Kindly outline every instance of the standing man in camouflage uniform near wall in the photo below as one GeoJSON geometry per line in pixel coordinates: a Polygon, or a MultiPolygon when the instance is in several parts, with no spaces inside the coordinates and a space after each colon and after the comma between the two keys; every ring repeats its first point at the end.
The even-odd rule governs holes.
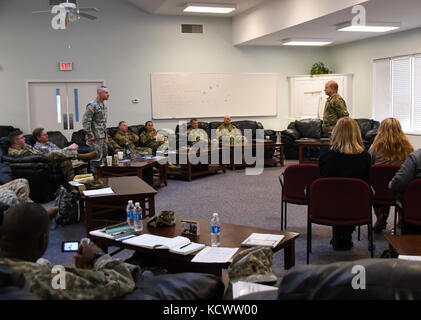
{"type": "Polygon", "coordinates": [[[119,128],[117,132],[114,137],[115,142],[119,145],[120,148],[123,148],[124,156],[126,156],[125,153],[125,147],[128,142],[130,149],[130,154],[133,156],[135,152],[147,152],[149,156],[150,155],[154,154],[153,153],[152,149],[148,147],[136,147],[136,145],[135,145],[139,140],[139,136],[129,130],[127,124],[124,120],[119,123],[119,128]]]}
{"type": "Polygon", "coordinates": [[[329,97],[326,102],[323,119],[323,126],[322,124],[323,132],[330,138],[333,129],[340,118],[344,117],[349,115],[346,104],[342,97],[337,93],[338,89],[338,84],[334,81],[330,81],[325,84],[325,92],[329,97]]]}
{"type": "Polygon", "coordinates": [[[83,117],[83,128],[86,133],[87,144],[92,150],[97,152],[98,158],[91,161],[91,169],[92,173],[96,173],[96,168],[104,163],[108,152],[107,142],[106,138],[107,108],[104,103],[104,101],[108,100],[110,95],[107,87],[101,86],[97,91],[97,98],[87,105],[85,113],[83,117]]]}

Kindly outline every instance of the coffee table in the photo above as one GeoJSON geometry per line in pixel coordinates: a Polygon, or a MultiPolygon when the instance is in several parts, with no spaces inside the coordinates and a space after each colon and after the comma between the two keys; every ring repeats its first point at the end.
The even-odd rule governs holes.
{"type": "Polygon", "coordinates": [[[125,161],[123,162],[119,162],[119,164],[110,166],[105,165],[97,168],[97,177],[113,177],[132,176],[136,176],[142,179],[154,188],[159,187],[163,182],[167,187],[168,183],[168,164],[162,165],[156,160],[154,159],[143,160],[141,159],[134,159],[129,162],[125,161]],[[158,170],[159,174],[157,178],[158,179],[154,179],[154,167],[158,170]]]}
{"type": "Polygon", "coordinates": [[[385,237],[389,244],[389,253],[391,257],[396,257],[399,255],[414,255],[421,256],[421,235],[398,235],[386,234],[385,237]]]}
{"type": "MultiPolygon", "coordinates": [[[[203,272],[216,274],[220,274],[222,269],[226,269],[231,263],[215,263],[211,264],[191,263],[191,259],[195,256],[192,254],[185,256],[171,253],[167,250],[154,250],[128,245],[118,241],[97,236],[89,235],[90,238],[105,251],[110,247],[116,247],[134,250],[143,254],[152,256],[154,261],[159,260],[163,267],[172,272],[184,272],[188,271],[195,272],[203,272]]],[[[286,236],[276,247],[272,249],[274,253],[284,248],[284,268],[289,269],[295,265],[295,239],[299,237],[298,233],[274,230],[223,223],[221,225],[221,247],[239,247],[238,253],[248,248],[240,247],[241,243],[253,232],[257,233],[280,234],[286,236]]],[[[182,217],[177,217],[175,226],[171,227],[152,228],[147,226],[148,218],[144,222],[144,229],[143,233],[147,233],[167,237],[173,237],[181,235],[181,223],[182,217]]],[[[200,235],[193,237],[186,236],[194,242],[202,243],[210,247],[210,221],[204,220],[192,219],[199,222],[200,235]]]]}
{"type": "Polygon", "coordinates": [[[125,177],[108,177],[98,178],[104,183],[104,187],[111,187],[115,194],[107,195],[85,196],[83,190],[79,190],[81,197],[81,210],[84,214],[85,225],[87,233],[90,231],[120,222],[126,218],[126,207],[129,200],[133,200],[133,203],[139,202],[143,210],[143,214],[150,217],[155,215],[155,202],[154,198],[157,193],[151,186],[137,176],[129,176],[125,177]]]}
{"type": "Polygon", "coordinates": [[[299,139],[295,141],[298,143],[299,151],[299,163],[307,163],[316,162],[318,161],[314,161],[306,160],[304,158],[304,148],[309,147],[318,147],[329,146],[331,141],[327,140],[309,139],[299,139]]]}
{"type": "MultiPolygon", "coordinates": [[[[209,148],[207,151],[207,164],[205,163],[203,164],[201,163],[193,165],[190,161],[188,156],[192,149],[186,150],[176,150],[176,158],[177,160],[175,164],[168,167],[168,175],[171,176],[180,177],[190,182],[194,176],[195,177],[219,172],[220,171],[226,172],[225,165],[219,164],[211,164],[211,160],[213,152],[219,153],[219,159],[221,159],[221,148],[213,149],[209,148]],[[182,155],[182,158],[187,160],[185,164],[180,164],[179,160],[182,155]]],[[[200,155],[199,149],[196,154],[198,158],[200,155]]]]}

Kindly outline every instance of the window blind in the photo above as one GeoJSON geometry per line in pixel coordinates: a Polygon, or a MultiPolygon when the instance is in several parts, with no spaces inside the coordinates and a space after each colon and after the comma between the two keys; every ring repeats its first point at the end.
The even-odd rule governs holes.
{"type": "Polygon", "coordinates": [[[385,59],[375,60],[373,66],[373,86],[374,90],[373,95],[373,118],[380,121],[388,117],[392,114],[391,94],[390,90],[391,82],[391,77],[390,58],[385,59]]]}
{"type": "Polygon", "coordinates": [[[392,116],[399,120],[404,131],[405,130],[411,130],[412,99],[411,95],[412,91],[411,68],[411,60],[409,56],[403,57],[392,59],[392,116]]]}

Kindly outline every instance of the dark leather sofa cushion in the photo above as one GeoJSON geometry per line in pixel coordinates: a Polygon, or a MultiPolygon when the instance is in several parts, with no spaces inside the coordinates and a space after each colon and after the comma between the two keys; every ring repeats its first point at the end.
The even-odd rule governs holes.
{"type": "Polygon", "coordinates": [[[371,130],[373,125],[372,126],[373,121],[369,119],[355,119],[359,126],[361,130],[362,138],[365,139],[365,136],[368,131],[371,130]]]}
{"type": "Polygon", "coordinates": [[[118,127],[109,127],[111,128],[106,128],[106,131],[108,135],[112,138],[114,138],[114,137],[118,130],[118,127]]]}
{"type": "Polygon", "coordinates": [[[322,134],[322,121],[318,119],[301,119],[303,120],[299,120],[295,121],[295,128],[300,132],[301,136],[307,138],[320,139],[322,134]]]}
{"type": "Polygon", "coordinates": [[[9,133],[17,129],[12,126],[0,126],[0,137],[8,137],[9,133]]]}
{"type": "Polygon", "coordinates": [[[210,122],[209,125],[209,130],[215,130],[222,124],[224,123],[220,121],[213,121],[215,122],[210,122]]]}
{"type": "Polygon", "coordinates": [[[280,285],[278,299],[283,300],[343,300],[347,299],[358,300],[410,300],[421,299],[421,288],[418,280],[421,274],[421,263],[417,261],[408,261],[396,259],[366,259],[357,261],[343,262],[338,262],[326,265],[303,265],[297,266],[287,272],[280,285]],[[353,278],[359,275],[362,276],[361,271],[352,273],[354,266],[362,266],[365,271],[365,275],[366,285],[364,290],[357,290],[353,289],[352,284],[353,278]]]}
{"type": "Polygon", "coordinates": [[[14,271],[9,268],[1,266],[0,269],[0,300],[40,300],[40,298],[30,292],[29,286],[27,284],[23,275],[14,271]]]}
{"type": "Polygon", "coordinates": [[[36,141],[33,135],[24,135],[25,139],[25,143],[31,146],[34,146],[36,142],[36,141]]]}
{"type": "Polygon", "coordinates": [[[140,136],[140,135],[144,130],[145,126],[143,125],[131,125],[133,126],[129,126],[129,130],[136,134],[136,135],[140,136]]]}
{"type": "Polygon", "coordinates": [[[142,277],[137,281],[135,290],[124,297],[123,300],[211,300],[222,299],[224,290],[224,285],[217,276],[209,274],[195,273],[176,273],[174,274],[168,274],[149,277],[142,277]]]}
{"type": "Polygon", "coordinates": [[[49,137],[49,141],[50,141],[62,149],[67,147],[68,145],[69,147],[69,143],[66,137],[59,131],[48,131],[47,133],[49,137]]]}
{"type": "Polygon", "coordinates": [[[4,163],[0,163],[0,185],[2,185],[11,181],[12,179],[12,172],[10,166],[4,163]]]}

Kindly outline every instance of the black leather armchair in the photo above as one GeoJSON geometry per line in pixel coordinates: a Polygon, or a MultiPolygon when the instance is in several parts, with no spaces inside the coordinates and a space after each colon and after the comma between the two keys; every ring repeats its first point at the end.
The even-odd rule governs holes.
{"type": "MultiPolygon", "coordinates": [[[[51,164],[50,160],[42,155],[38,155],[22,157],[19,158],[11,157],[7,155],[10,144],[8,138],[4,137],[0,139],[1,158],[3,162],[10,166],[12,173],[12,179],[24,178],[28,180],[31,192],[30,197],[34,202],[41,203],[45,203],[54,199],[54,195],[60,185],[65,180],[60,170],[55,169],[51,164]]],[[[31,142],[31,136],[25,136],[27,142],[31,142]]]]}

